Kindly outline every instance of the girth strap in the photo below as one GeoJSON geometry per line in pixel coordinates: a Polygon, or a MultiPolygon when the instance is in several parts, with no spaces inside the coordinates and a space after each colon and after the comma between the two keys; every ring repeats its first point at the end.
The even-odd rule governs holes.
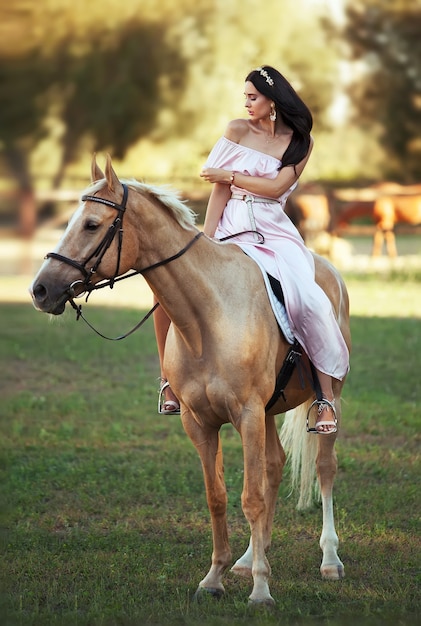
{"type": "Polygon", "coordinates": [[[294,343],[289,349],[282,366],[278,374],[276,381],[274,393],[265,408],[266,412],[272,408],[281,396],[285,402],[286,400],[284,392],[287,385],[290,380],[295,368],[300,363],[300,359],[302,355],[301,346],[296,339],[294,343]]]}
{"type": "MultiPolygon", "coordinates": [[[[304,389],[305,383],[303,373],[305,369],[301,367],[301,359],[302,353],[301,346],[295,338],[294,344],[289,349],[280,371],[277,376],[274,393],[265,408],[266,412],[272,408],[281,396],[286,403],[285,390],[296,367],[298,369],[301,379],[301,385],[304,389]]],[[[321,401],[323,397],[319,379],[314,364],[309,360],[311,375],[310,383],[315,393],[317,401],[321,401]]]]}

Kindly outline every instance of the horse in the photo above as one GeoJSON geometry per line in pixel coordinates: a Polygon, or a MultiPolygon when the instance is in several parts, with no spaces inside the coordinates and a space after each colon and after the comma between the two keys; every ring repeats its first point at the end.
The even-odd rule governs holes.
{"type": "MultiPolygon", "coordinates": [[[[210,569],[199,583],[195,596],[199,599],[207,593],[217,598],[224,594],[223,575],[232,563],[227,524],[227,494],[224,479],[220,430],[223,424],[231,424],[240,435],[243,447],[244,481],[241,499],[243,512],[250,525],[250,541],[244,554],[231,566],[234,573],[252,578],[253,584],[249,604],[274,606],[269,586],[271,569],[266,554],[270,544],[277,496],[287,452],[291,457],[294,480],[301,483],[299,507],[311,502],[317,473],[323,509],[323,525],[320,541],[323,556],[320,568],[322,578],[336,580],[344,577],[344,567],[337,553],[338,539],[334,524],[332,492],[337,463],[334,447],[336,434],[314,436],[306,433],[306,415],[315,395],[311,381],[294,371],[284,393],[269,411],[266,407],[274,389],[276,378],[290,346],[281,333],[271,307],[260,268],[233,243],[212,240],[196,227],[191,209],[166,187],[155,187],[132,180],[119,180],[107,155],[104,175],[93,157],[91,172],[92,181],[54,252],[48,254],[30,287],[34,306],[41,311],[59,316],[73,298],[133,269],[144,276],[156,298],[171,319],[165,351],[165,368],[172,388],[180,400],[182,425],[200,456],[211,523],[213,547],[210,569]],[[287,412],[281,434],[282,446],[276,426],[275,415],[287,412]]],[[[329,262],[316,256],[316,278],[330,298],[348,347],[350,343],[348,295],[342,279],[329,262]]],[[[341,416],[340,398],[343,381],[334,381],[334,391],[339,425],[341,416]]],[[[303,354],[303,368],[309,365],[307,357],[303,354]]]]}
{"type": "Polygon", "coordinates": [[[368,216],[374,221],[375,229],[373,239],[372,256],[377,257],[381,255],[385,241],[387,253],[390,258],[396,258],[398,255],[394,230],[396,223],[406,223],[414,226],[421,224],[421,186],[416,185],[406,188],[396,184],[385,183],[374,187],[377,197],[373,199],[356,201],[348,205],[338,216],[338,229],[343,228],[353,220],[362,217],[368,216]]]}
{"type": "Polygon", "coordinates": [[[285,211],[299,231],[308,247],[317,247],[317,239],[320,234],[328,232],[331,221],[331,213],[329,196],[319,185],[307,184],[298,191],[292,193],[289,197],[286,204],[285,211]]]}

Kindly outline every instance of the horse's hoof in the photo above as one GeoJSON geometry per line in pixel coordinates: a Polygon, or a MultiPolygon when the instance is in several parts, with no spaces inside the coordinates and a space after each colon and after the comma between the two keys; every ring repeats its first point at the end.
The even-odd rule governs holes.
{"type": "Polygon", "coordinates": [[[264,599],[258,600],[250,598],[249,597],[248,604],[249,609],[261,610],[272,611],[275,606],[275,600],[270,596],[264,599]]]}
{"type": "Polygon", "coordinates": [[[199,603],[207,597],[212,598],[219,600],[223,597],[225,592],[224,589],[216,588],[207,588],[199,586],[196,591],[193,597],[194,601],[199,603]]]}
{"type": "Polygon", "coordinates": [[[320,568],[322,578],[326,580],[339,580],[345,577],[344,566],[341,564],[335,564],[333,565],[325,565],[320,568]]]}

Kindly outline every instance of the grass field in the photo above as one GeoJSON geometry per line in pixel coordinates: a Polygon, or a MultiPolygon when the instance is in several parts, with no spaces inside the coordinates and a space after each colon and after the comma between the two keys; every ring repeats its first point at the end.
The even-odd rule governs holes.
{"type": "MultiPolygon", "coordinates": [[[[321,510],[318,504],[308,511],[297,513],[293,496],[289,497],[288,472],[281,488],[269,558],[272,568],[271,590],[277,604],[273,614],[250,614],[246,601],[251,589],[249,582],[226,574],[226,596],[221,602],[192,603],[191,596],[209,566],[211,551],[210,527],[199,460],[177,417],[160,417],[156,414],[158,365],[151,321],[126,341],[111,343],[98,338],[69,312],[54,321],[32,309],[31,304],[7,303],[1,304],[1,459],[3,564],[1,574],[3,592],[1,626],[65,624],[83,626],[131,626],[143,624],[247,624],[326,625],[383,624],[411,626],[420,619],[420,495],[421,297],[419,273],[390,273],[386,275],[346,276],[352,299],[353,350],[350,375],[344,391],[344,423],[338,442],[339,469],[335,490],[335,514],[346,578],[336,584],[319,579],[321,510]]],[[[248,540],[248,530],[241,511],[242,455],[239,437],[230,427],[223,430],[231,541],[235,559],[243,553],[248,540]]],[[[130,328],[142,315],[137,308],[98,308],[89,303],[84,310],[101,330],[114,336],[130,328]]]]}

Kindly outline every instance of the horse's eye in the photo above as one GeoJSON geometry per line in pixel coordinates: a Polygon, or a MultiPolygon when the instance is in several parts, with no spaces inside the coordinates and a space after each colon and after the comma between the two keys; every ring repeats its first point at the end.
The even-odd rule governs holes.
{"type": "Polygon", "coordinates": [[[99,226],[96,222],[92,221],[87,221],[85,225],[85,229],[92,232],[97,230],[99,226]]]}

